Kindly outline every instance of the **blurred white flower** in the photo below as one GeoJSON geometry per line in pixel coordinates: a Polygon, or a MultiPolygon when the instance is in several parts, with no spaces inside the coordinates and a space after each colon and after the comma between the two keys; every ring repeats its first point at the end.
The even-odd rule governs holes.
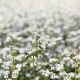
{"type": "Polygon", "coordinates": [[[18,77],[19,72],[18,69],[15,69],[12,73],[12,77],[13,79],[18,77]]]}
{"type": "Polygon", "coordinates": [[[9,77],[9,75],[10,71],[4,71],[3,75],[5,79],[9,77]]]}
{"type": "Polygon", "coordinates": [[[21,71],[22,64],[21,66],[21,64],[17,64],[15,67],[19,70],[17,71],[21,71]]]}

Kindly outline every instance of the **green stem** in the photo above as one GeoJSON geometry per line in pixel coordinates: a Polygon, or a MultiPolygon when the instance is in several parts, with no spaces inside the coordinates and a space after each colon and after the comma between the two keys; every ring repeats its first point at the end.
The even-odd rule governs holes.
{"type": "MultiPolygon", "coordinates": [[[[14,71],[15,67],[15,62],[13,54],[12,56],[12,62],[11,73],[10,75],[12,80],[16,80],[18,79],[13,79],[12,76],[12,72],[14,71]]],[[[12,51],[12,55],[13,53],[15,51],[12,51]]]]}
{"type": "Polygon", "coordinates": [[[35,73],[34,68],[35,64],[34,66],[34,59],[35,61],[34,57],[35,57],[33,54],[33,70],[34,80],[35,80],[35,73]]]}
{"type": "MultiPolygon", "coordinates": [[[[77,70],[75,65],[75,67],[75,80],[76,80],[76,72],[77,70]]],[[[75,60],[75,64],[76,66],[76,62],[75,60]]]]}

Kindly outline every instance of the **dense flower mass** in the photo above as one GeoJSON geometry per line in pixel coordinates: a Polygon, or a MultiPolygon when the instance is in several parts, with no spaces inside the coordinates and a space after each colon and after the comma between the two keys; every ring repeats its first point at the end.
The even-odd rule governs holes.
{"type": "Polygon", "coordinates": [[[73,14],[69,14],[69,13],[57,10],[52,10],[51,14],[49,15],[48,15],[41,10],[37,12],[29,12],[31,13],[24,12],[24,14],[18,14],[18,15],[14,17],[12,16],[8,22],[6,23],[3,21],[5,25],[2,25],[5,27],[1,27],[0,30],[0,80],[80,80],[80,40],[80,16],[73,14]]]}
{"type": "Polygon", "coordinates": [[[34,35],[32,40],[31,42],[31,46],[29,43],[29,47],[26,47],[22,48],[23,44],[22,40],[18,39],[18,37],[14,36],[10,36],[9,41],[8,40],[5,46],[6,47],[8,48],[2,48],[2,50],[0,54],[0,70],[1,68],[0,74],[0,78],[4,80],[27,80],[25,79],[30,80],[61,80],[59,79],[64,80],[76,80],[74,79],[79,80],[80,78],[80,52],[75,49],[74,51],[71,50],[67,48],[64,48],[63,53],[55,53],[57,54],[50,53],[50,49],[51,48],[47,47],[49,43],[44,44],[43,41],[39,35],[37,34],[38,35],[34,35]]]}

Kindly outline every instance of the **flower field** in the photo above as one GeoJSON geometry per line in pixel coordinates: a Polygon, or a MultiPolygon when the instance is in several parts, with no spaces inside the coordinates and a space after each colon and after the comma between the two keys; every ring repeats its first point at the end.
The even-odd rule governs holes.
{"type": "Polygon", "coordinates": [[[53,10],[50,15],[45,14],[43,11],[27,13],[26,11],[24,14],[19,14],[16,16],[12,16],[12,18],[8,19],[8,18],[2,22],[0,22],[0,80],[80,80],[80,16],[78,15],[73,14],[69,14],[69,12],[59,11],[60,10],[55,11],[53,10]],[[1,27],[2,26],[4,27],[1,27]]]}

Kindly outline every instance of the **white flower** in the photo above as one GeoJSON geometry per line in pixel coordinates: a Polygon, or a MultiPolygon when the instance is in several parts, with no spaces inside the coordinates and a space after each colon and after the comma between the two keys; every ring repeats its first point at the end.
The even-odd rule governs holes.
{"type": "Polygon", "coordinates": [[[51,63],[54,62],[58,62],[59,60],[55,58],[53,58],[49,59],[50,64],[51,63]]]}
{"type": "Polygon", "coordinates": [[[19,70],[17,71],[21,71],[22,64],[21,66],[21,64],[17,64],[15,67],[19,70]]]}
{"type": "Polygon", "coordinates": [[[12,39],[9,37],[7,37],[5,41],[6,44],[8,42],[12,39]]]}
{"type": "Polygon", "coordinates": [[[71,73],[73,72],[69,73],[68,72],[68,76],[71,78],[75,77],[75,73],[71,73]]]}
{"type": "Polygon", "coordinates": [[[50,79],[54,79],[54,75],[52,75],[54,74],[50,75],[50,79]]]}
{"type": "Polygon", "coordinates": [[[59,76],[54,73],[54,75],[53,73],[54,79],[59,79],[59,76]]]}
{"type": "Polygon", "coordinates": [[[70,57],[64,57],[63,60],[63,62],[71,60],[70,59],[70,57]]]}
{"type": "Polygon", "coordinates": [[[60,71],[60,74],[58,74],[62,77],[67,75],[68,74],[64,71],[60,71]]]}
{"type": "Polygon", "coordinates": [[[78,60],[80,60],[80,55],[77,55],[73,57],[73,59],[78,60]]]}
{"type": "Polygon", "coordinates": [[[76,36],[77,32],[73,31],[72,32],[71,30],[70,35],[75,36],[76,36]]]}
{"type": "Polygon", "coordinates": [[[0,61],[1,64],[3,62],[1,58],[0,61]]]}
{"type": "Polygon", "coordinates": [[[12,78],[17,78],[19,73],[19,72],[16,68],[12,73],[12,78]]]}
{"type": "Polygon", "coordinates": [[[26,77],[30,77],[31,76],[30,73],[26,73],[26,77]]]}
{"type": "Polygon", "coordinates": [[[80,73],[78,73],[77,75],[76,73],[76,78],[80,79],[80,73]]]}
{"type": "Polygon", "coordinates": [[[5,61],[4,63],[3,61],[2,67],[5,69],[9,69],[10,65],[11,67],[12,61],[5,61]]]}
{"type": "Polygon", "coordinates": [[[64,68],[63,64],[56,64],[55,67],[56,71],[59,71],[63,69],[64,68]]]}
{"type": "Polygon", "coordinates": [[[25,56],[25,54],[21,54],[17,56],[16,55],[15,60],[19,61],[22,61],[25,56]]]}
{"type": "Polygon", "coordinates": [[[48,69],[46,70],[44,75],[47,77],[49,77],[50,73],[48,69]]]}
{"type": "Polygon", "coordinates": [[[36,77],[35,80],[40,80],[40,78],[38,77],[36,77]]]}
{"type": "Polygon", "coordinates": [[[3,75],[4,73],[4,78],[8,78],[9,76],[10,71],[4,71],[3,75]]]}
{"type": "Polygon", "coordinates": [[[51,70],[55,70],[55,67],[53,66],[52,65],[51,70]]]}
{"type": "Polygon", "coordinates": [[[40,70],[40,73],[45,76],[48,77],[49,77],[50,73],[48,69],[46,71],[44,70],[40,70]]]}

